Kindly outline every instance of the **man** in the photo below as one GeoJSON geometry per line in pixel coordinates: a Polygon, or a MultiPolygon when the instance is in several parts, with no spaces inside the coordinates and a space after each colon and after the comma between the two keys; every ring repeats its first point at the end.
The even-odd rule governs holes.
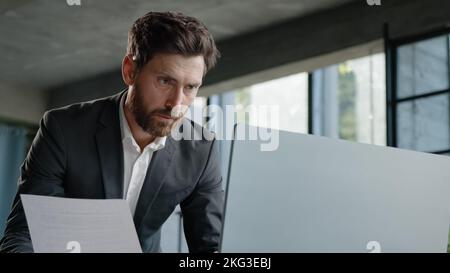
{"type": "Polygon", "coordinates": [[[30,194],[92,199],[123,198],[128,201],[143,252],[159,252],[161,227],[177,205],[181,207],[186,238],[190,252],[217,252],[221,225],[223,202],[222,181],[218,159],[218,150],[213,137],[205,135],[206,130],[192,121],[182,122],[184,112],[179,109],[186,109],[193,101],[207,71],[213,67],[219,54],[212,37],[205,26],[196,19],[177,13],[150,12],[136,21],[129,32],[127,54],[122,61],[122,77],[128,88],[115,96],[77,104],[46,112],[41,122],[39,130],[27,157],[22,166],[18,193],[15,199],[4,236],[0,243],[0,251],[11,252],[33,252],[28,228],[19,194],[30,194]],[[191,131],[203,133],[203,140],[174,140],[170,130],[185,130],[187,125],[191,131]]]}

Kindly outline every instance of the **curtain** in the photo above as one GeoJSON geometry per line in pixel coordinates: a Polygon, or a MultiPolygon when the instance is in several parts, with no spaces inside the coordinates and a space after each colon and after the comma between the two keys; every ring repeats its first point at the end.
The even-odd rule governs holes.
{"type": "Polygon", "coordinates": [[[9,214],[14,196],[17,190],[18,180],[20,173],[20,167],[25,157],[27,141],[27,128],[9,126],[0,124],[0,236],[2,238],[7,218],[9,214]]]}

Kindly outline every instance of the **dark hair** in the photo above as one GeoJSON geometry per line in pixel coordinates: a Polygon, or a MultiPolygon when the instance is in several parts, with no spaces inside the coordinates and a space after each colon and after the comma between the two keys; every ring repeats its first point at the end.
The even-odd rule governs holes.
{"type": "Polygon", "coordinates": [[[186,56],[193,56],[202,55],[205,63],[205,73],[215,66],[216,62],[220,55],[213,38],[204,24],[195,18],[184,15],[182,13],[168,12],[150,12],[145,15],[137,19],[132,26],[128,36],[127,54],[132,55],[137,65],[139,71],[155,54],[159,53],[180,54],[186,56]]]}

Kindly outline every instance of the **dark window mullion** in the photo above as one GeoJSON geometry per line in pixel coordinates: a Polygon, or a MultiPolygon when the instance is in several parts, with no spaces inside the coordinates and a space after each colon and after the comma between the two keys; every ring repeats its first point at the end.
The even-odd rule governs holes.
{"type": "MultiPolygon", "coordinates": [[[[448,84],[450,89],[450,34],[447,34],[447,44],[446,42],[447,48],[447,57],[448,75],[448,84]]],[[[448,132],[449,134],[449,148],[450,146],[450,108],[448,112],[449,116],[448,132]]],[[[448,93],[448,104],[450,107],[450,93],[448,93]]]]}
{"type": "Polygon", "coordinates": [[[308,78],[307,82],[308,88],[307,87],[308,93],[308,132],[309,134],[313,134],[313,111],[313,98],[314,100],[313,93],[314,92],[313,85],[313,72],[309,72],[308,74],[308,78]]]}
{"type": "Polygon", "coordinates": [[[400,99],[397,99],[397,103],[401,103],[402,102],[416,100],[429,97],[450,93],[450,88],[448,89],[442,90],[430,92],[429,93],[417,95],[405,97],[400,99]]]}
{"type": "Polygon", "coordinates": [[[386,95],[386,142],[387,146],[397,147],[396,142],[397,135],[396,132],[396,90],[396,60],[396,47],[391,41],[389,37],[389,31],[388,24],[384,24],[384,33],[385,61],[385,67],[386,95]]]}
{"type": "Polygon", "coordinates": [[[392,125],[392,143],[391,143],[393,147],[397,147],[398,145],[398,139],[397,141],[398,136],[397,129],[398,128],[397,115],[397,62],[398,48],[394,46],[391,50],[391,58],[392,74],[391,85],[392,83],[391,90],[391,111],[392,121],[391,119],[392,125]]]}

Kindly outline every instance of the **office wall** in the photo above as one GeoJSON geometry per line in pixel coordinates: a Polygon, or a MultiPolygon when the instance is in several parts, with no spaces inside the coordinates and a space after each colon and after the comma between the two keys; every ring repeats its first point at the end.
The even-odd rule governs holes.
{"type": "Polygon", "coordinates": [[[38,124],[40,119],[47,108],[47,97],[45,93],[40,91],[32,90],[25,88],[11,87],[0,84],[0,120],[6,120],[22,122],[32,124],[38,124]]]}

